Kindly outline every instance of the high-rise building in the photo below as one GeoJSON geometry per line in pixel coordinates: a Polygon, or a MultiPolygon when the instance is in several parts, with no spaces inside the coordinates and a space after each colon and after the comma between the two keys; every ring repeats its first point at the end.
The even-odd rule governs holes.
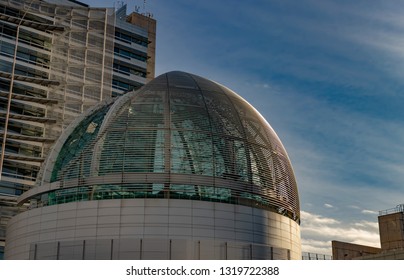
{"type": "Polygon", "coordinates": [[[113,89],[112,96],[116,96],[124,93],[130,90],[135,90],[139,88],[147,82],[154,78],[155,74],[155,57],[156,35],[156,22],[151,16],[151,14],[141,14],[134,12],[127,16],[126,5],[124,5],[117,10],[116,15],[115,29],[114,52],[113,72],[112,85],[113,89]]]}
{"type": "Polygon", "coordinates": [[[301,259],[299,198],[295,178],[289,158],[278,136],[261,115],[246,101],[228,88],[198,76],[182,72],[169,72],[154,79],[139,90],[128,93],[112,101],[104,101],[82,116],[65,130],[54,146],[44,165],[38,185],[20,196],[18,203],[30,202],[30,209],[13,217],[8,225],[5,259],[301,259]]]}
{"type": "Polygon", "coordinates": [[[154,77],[155,21],[150,16],[133,13],[127,17],[125,5],[116,10],[112,8],[93,8],[76,0],[49,0],[45,1],[33,0],[0,0],[0,132],[1,136],[0,163],[0,248],[4,245],[5,227],[10,217],[18,210],[14,207],[17,196],[30,189],[34,184],[41,166],[50,148],[61,133],[77,116],[100,101],[139,87],[154,77]]]}

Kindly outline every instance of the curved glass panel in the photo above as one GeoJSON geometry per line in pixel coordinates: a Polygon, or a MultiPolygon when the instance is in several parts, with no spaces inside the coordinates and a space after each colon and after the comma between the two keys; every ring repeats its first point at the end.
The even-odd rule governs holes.
{"type": "MultiPolygon", "coordinates": [[[[111,105],[111,104],[101,108],[97,111],[83,120],[78,125],[69,136],[63,145],[62,149],[59,153],[53,168],[51,178],[51,183],[59,179],[61,174],[61,170],[79,155],[83,150],[87,146],[93,141],[98,134],[99,129],[106,113],[107,113],[111,105]]],[[[65,178],[75,177],[72,175],[65,178]]],[[[89,167],[87,164],[87,168],[89,167]]]]}
{"type": "Polygon", "coordinates": [[[155,79],[138,91],[128,93],[115,101],[118,106],[106,106],[89,116],[79,123],[67,139],[55,162],[51,182],[60,181],[60,186],[69,186],[77,192],[72,196],[67,188],[50,194],[46,203],[67,202],[75,197],[79,200],[149,197],[203,200],[248,205],[252,207],[264,208],[291,217],[297,221],[300,215],[297,187],[292,168],[286,152],[275,132],[258,112],[247,102],[235,93],[221,85],[194,75],[181,72],[170,72],[155,79]]]}

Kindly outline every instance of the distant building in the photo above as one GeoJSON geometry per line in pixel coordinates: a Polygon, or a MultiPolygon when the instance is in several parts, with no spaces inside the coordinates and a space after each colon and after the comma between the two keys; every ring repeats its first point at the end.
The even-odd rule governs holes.
{"type": "Polygon", "coordinates": [[[17,203],[30,203],[30,209],[13,217],[7,227],[6,259],[301,259],[300,224],[300,209],[297,185],[288,155],[276,133],[261,115],[244,99],[229,89],[217,83],[195,75],[177,71],[160,75],[140,89],[126,94],[116,99],[102,102],[75,121],[60,137],[47,158],[37,186],[21,195],[17,203]]]}
{"type": "Polygon", "coordinates": [[[378,219],[381,248],[372,247],[337,241],[332,241],[333,259],[338,260],[360,259],[365,260],[375,259],[382,260],[384,259],[389,260],[399,260],[404,259],[404,204],[403,204],[391,209],[380,211],[378,219]]]}
{"type": "Polygon", "coordinates": [[[336,260],[349,260],[353,259],[367,257],[365,256],[370,255],[372,256],[381,252],[381,249],[379,248],[368,246],[361,245],[350,243],[337,241],[333,240],[332,243],[332,247],[333,259],[336,260]]]}
{"type": "Polygon", "coordinates": [[[112,8],[94,8],[75,0],[52,0],[44,1],[36,0],[22,1],[0,0],[0,165],[0,249],[4,247],[6,222],[19,210],[15,207],[17,197],[33,186],[43,162],[51,147],[64,129],[79,115],[100,101],[140,87],[154,77],[155,32],[156,21],[150,17],[136,13],[127,16],[125,5],[116,10],[112,8]]]}

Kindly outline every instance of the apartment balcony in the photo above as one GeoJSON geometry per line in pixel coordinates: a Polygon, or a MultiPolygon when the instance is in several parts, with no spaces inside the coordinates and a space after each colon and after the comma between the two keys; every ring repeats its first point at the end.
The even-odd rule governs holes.
{"type": "Polygon", "coordinates": [[[48,80],[50,79],[32,77],[20,75],[14,75],[14,79],[20,81],[24,81],[26,82],[38,84],[44,86],[49,86],[51,85],[56,86],[60,85],[60,82],[55,80],[48,80]]]}
{"type": "MultiPolygon", "coordinates": [[[[40,117],[25,115],[13,113],[10,112],[9,114],[9,118],[11,119],[18,120],[28,121],[40,123],[45,123],[49,124],[56,123],[57,121],[57,120],[52,118],[40,117]]],[[[7,114],[7,112],[2,110],[0,112],[0,118],[5,118],[7,114]]]]}
{"type": "Polygon", "coordinates": [[[2,181],[6,181],[12,183],[20,185],[26,185],[25,189],[27,190],[35,185],[35,182],[36,178],[25,176],[17,174],[7,173],[8,172],[3,172],[2,175],[2,181]]]}
{"type": "Polygon", "coordinates": [[[4,14],[0,14],[0,20],[15,24],[20,25],[42,31],[55,32],[63,32],[65,29],[65,27],[58,25],[41,23],[28,20],[27,20],[23,18],[15,17],[8,15],[4,14]]]}
{"type": "Polygon", "coordinates": [[[26,161],[31,162],[37,162],[42,163],[44,160],[44,158],[40,157],[26,156],[21,154],[17,154],[5,153],[4,156],[5,159],[10,160],[26,161]]]}
{"type": "Polygon", "coordinates": [[[10,79],[14,78],[14,80],[27,82],[36,84],[44,86],[55,85],[55,86],[60,85],[60,82],[59,81],[51,80],[43,78],[32,77],[28,76],[20,75],[13,75],[10,73],[0,71],[0,77],[8,79],[10,79]]]}
{"type": "MultiPolygon", "coordinates": [[[[13,100],[18,100],[32,102],[40,104],[57,104],[59,101],[57,99],[45,98],[36,97],[25,95],[13,93],[12,92],[12,96],[11,96],[13,100]]],[[[0,97],[7,97],[9,96],[9,92],[1,91],[0,89],[0,97]]]]}
{"type": "Polygon", "coordinates": [[[119,46],[120,45],[130,49],[132,49],[145,53],[147,53],[147,47],[141,45],[136,43],[125,40],[123,38],[115,37],[114,43],[119,46]]]}
{"type": "MultiPolygon", "coordinates": [[[[46,143],[52,143],[57,139],[53,138],[49,138],[40,136],[29,136],[20,134],[12,133],[8,132],[6,138],[7,136],[7,139],[21,140],[33,142],[46,143]]],[[[0,131],[0,137],[4,137],[4,131],[0,131]]]]}
{"type": "Polygon", "coordinates": [[[119,80],[122,80],[130,84],[134,81],[141,84],[146,84],[146,78],[133,74],[117,70],[114,69],[113,75],[114,77],[118,77],[119,80]]]}
{"type": "Polygon", "coordinates": [[[121,55],[123,54],[114,53],[114,59],[125,63],[129,65],[135,65],[141,68],[146,69],[147,69],[147,62],[142,61],[135,58],[132,58],[127,56],[121,55]]]}

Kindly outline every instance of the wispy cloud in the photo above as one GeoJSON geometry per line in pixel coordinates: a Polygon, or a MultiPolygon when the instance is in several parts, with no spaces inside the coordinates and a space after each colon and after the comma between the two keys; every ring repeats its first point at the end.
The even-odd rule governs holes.
{"type": "Polygon", "coordinates": [[[363,210],[360,212],[364,214],[368,214],[375,215],[379,213],[377,211],[369,210],[365,210],[367,209],[363,210]]]}
{"type": "Polygon", "coordinates": [[[332,255],[331,248],[331,241],[324,241],[309,239],[302,239],[302,252],[314,253],[318,254],[322,254],[331,256],[332,255]]]}
{"type": "Polygon", "coordinates": [[[361,221],[359,222],[357,222],[353,224],[356,227],[361,227],[366,228],[373,229],[377,231],[379,228],[379,224],[377,222],[361,221]]]}
{"type": "Polygon", "coordinates": [[[331,255],[331,241],[334,240],[359,244],[363,245],[379,247],[380,245],[378,231],[378,224],[363,220],[355,223],[344,223],[338,220],[311,213],[302,210],[302,222],[301,226],[302,240],[302,250],[305,252],[319,253],[331,255]]]}
{"type": "Polygon", "coordinates": [[[291,89],[285,91],[281,94],[273,94],[268,97],[263,97],[264,105],[266,100],[270,109],[266,117],[274,127],[287,149],[293,164],[303,202],[318,205],[330,204],[342,211],[353,206],[363,209],[376,211],[396,205],[403,200],[404,196],[400,190],[404,179],[404,169],[401,156],[404,152],[404,128],[401,122],[384,119],[380,116],[354,111],[325,102],[319,98],[311,96],[305,96],[291,89]]]}
{"type": "Polygon", "coordinates": [[[302,224],[306,223],[304,224],[309,225],[319,225],[317,226],[330,225],[339,224],[340,222],[335,219],[331,218],[324,217],[320,215],[310,213],[305,211],[301,211],[301,217],[302,221],[306,221],[302,224]]]}

